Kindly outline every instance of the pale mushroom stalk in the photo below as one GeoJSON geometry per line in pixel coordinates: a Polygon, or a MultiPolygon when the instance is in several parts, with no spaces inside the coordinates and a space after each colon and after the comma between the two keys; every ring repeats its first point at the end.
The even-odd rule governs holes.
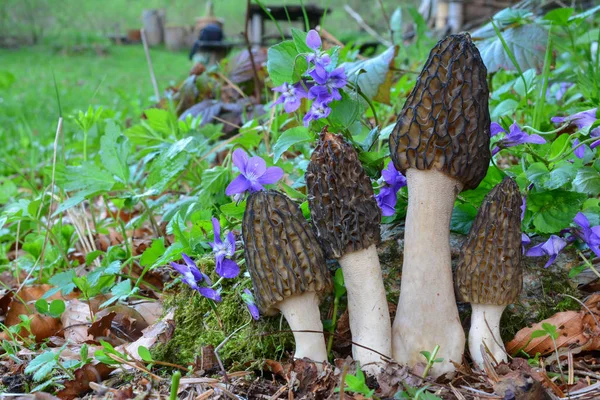
{"type": "Polygon", "coordinates": [[[343,272],[345,285],[347,292],[349,319],[353,342],[363,345],[364,347],[353,345],[352,351],[354,359],[359,361],[364,370],[372,374],[378,371],[378,366],[370,363],[380,363],[382,357],[379,352],[390,358],[391,354],[391,322],[377,249],[374,244],[365,249],[346,254],[338,260],[343,272]]]}
{"type": "Polygon", "coordinates": [[[313,153],[306,174],[309,207],[311,211],[312,220],[327,257],[338,260],[343,272],[345,285],[347,290],[349,321],[353,343],[352,352],[354,360],[359,361],[362,369],[369,374],[375,375],[381,370],[382,356],[391,357],[391,323],[382,274],[376,247],[380,240],[380,229],[381,211],[375,199],[370,179],[365,172],[352,145],[344,141],[343,136],[330,133],[325,128],[313,153]]]}
{"type": "Polygon", "coordinates": [[[401,290],[396,316],[393,326],[393,354],[396,361],[412,366],[426,361],[420,351],[432,351],[436,345],[441,346],[438,355],[444,362],[434,364],[430,372],[434,377],[455,370],[454,363],[461,364],[465,343],[465,336],[460,322],[454,295],[449,241],[450,221],[456,196],[463,190],[475,189],[486,175],[490,159],[490,119],[488,105],[489,92],[486,79],[487,72],[479,53],[468,34],[449,35],[434,47],[412,91],[407,98],[389,142],[391,156],[396,168],[407,176],[408,204],[405,230],[401,290]]]}
{"type": "Polygon", "coordinates": [[[507,361],[507,354],[500,335],[500,321],[506,305],[472,304],[471,326],[468,337],[469,351],[474,362],[478,367],[483,369],[483,357],[481,353],[481,344],[484,344],[497,362],[507,361]]]}
{"type": "Polygon", "coordinates": [[[521,245],[521,207],[522,201],[519,188],[515,181],[507,177],[485,197],[462,248],[456,271],[456,290],[459,300],[471,303],[472,308],[471,325],[469,336],[469,350],[474,364],[482,370],[484,363],[481,347],[487,348],[497,362],[507,361],[507,355],[500,334],[500,320],[507,305],[517,301],[522,288],[521,245]]]}
{"type": "Polygon", "coordinates": [[[292,296],[281,302],[274,305],[274,307],[279,309],[284,316],[290,328],[293,332],[296,347],[294,358],[300,359],[307,358],[319,363],[327,361],[327,352],[324,337],[322,333],[323,329],[323,325],[320,317],[319,304],[319,298],[315,292],[306,292],[301,294],[292,296]]]}
{"type": "Polygon", "coordinates": [[[445,358],[443,363],[433,365],[432,374],[438,375],[454,369],[449,360],[461,363],[465,342],[465,335],[460,321],[455,299],[452,275],[449,239],[450,221],[455,199],[463,185],[459,182],[436,170],[423,171],[412,168],[406,174],[409,200],[405,225],[404,258],[400,296],[394,324],[393,352],[395,360],[412,365],[425,361],[420,351],[431,351],[436,345],[440,346],[439,357],[445,358]]]}
{"type": "Polygon", "coordinates": [[[322,250],[311,228],[297,205],[285,195],[275,191],[259,191],[251,194],[247,201],[242,227],[246,263],[252,280],[257,305],[264,315],[269,316],[275,315],[280,311],[286,319],[293,333],[296,345],[294,358],[308,358],[316,363],[319,370],[328,359],[319,308],[320,298],[332,289],[332,282],[322,250]]]}

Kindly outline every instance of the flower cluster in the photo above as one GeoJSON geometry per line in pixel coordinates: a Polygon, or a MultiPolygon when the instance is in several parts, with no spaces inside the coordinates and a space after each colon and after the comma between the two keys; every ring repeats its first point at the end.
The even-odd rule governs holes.
{"type": "Polygon", "coordinates": [[[508,132],[499,124],[495,122],[492,122],[490,128],[490,134],[492,137],[500,133],[504,133],[505,137],[496,143],[496,147],[492,151],[492,155],[497,154],[501,149],[520,145],[525,143],[538,144],[545,144],[547,140],[536,134],[529,135],[520,129],[516,122],[511,125],[508,132]]]}
{"type": "Polygon", "coordinates": [[[264,185],[273,184],[280,180],[283,175],[283,170],[278,167],[266,167],[266,162],[260,157],[256,156],[249,158],[246,152],[240,149],[236,149],[232,155],[233,164],[237,167],[241,174],[232,181],[227,187],[225,191],[226,195],[241,195],[247,191],[254,192],[264,190],[264,185]]]}
{"type": "Polygon", "coordinates": [[[343,99],[339,90],[346,86],[347,78],[343,67],[335,68],[331,58],[327,53],[321,50],[322,44],[321,39],[315,30],[310,30],[306,38],[306,45],[313,51],[305,56],[309,67],[307,72],[308,76],[294,84],[286,82],[272,90],[282,94],[272,105],[283,104],[286,113],[293,113],[300,107],[303,97],[313,101],[311,107],[303,119],[304,126],[308,126],[311,121],[328,117],[331,111],[330,102],[343,99]]]}
{"type": "Polygon", "coordinates": [[[212,282],[209,277],[200,271],[194,261],[190,257],[185,254],[181,255],[186,265],[179,264],[171,261],[171,266],[179,273],[182,275],[182,282],[198,292],[203,296],[217,302],[221,302],[221,296],[216,290],[212,288],[212,282]]]}
{"type": "Polygon", "coordinates": [[[237,263],[226,257],[233,257],[235,250],[235,235],[230,231],[227,236],[225,242],[221,240],[219,219],[212,218],[214,237],[214,242],[209,243],[213,251],[215,257],[216,267],[216,271],[218,275],[224,278],[234,278],[239,274],[240,269],[237,263]]]}
{"type": "Polygon", "coordinates": [[[385,183],[385,185],[381,187],[379,194],[375,196],[378,204],[382,211],[382,216],[391,216],[395,214],[395,208],[397,201],[397,193],[399,189],[407,185],[406,178],[398,171],[395,168],[391,160],[388,164],[387,169],[382,170],[382,179],[385,183]]]}
{"type": "MultiPolygon", "coordinates": [[[[553,235],[545,242],[532,247],[527,251],[526,255],[534,257],[541,256],[551,256],[545,266],[546,268],[552,264],[556,259],[559,253],[566,247],[568,243],[573,242],[578,239],[584,242],[597,257],[600,257],[600,225],[596,226],[592,226],[588,218],[583,213],[579,212],[572,221],[577,226],[566,229],[561,232],[562,235],[567,235],[566,239],[557,235],[553,235]]],[[[526,243],[523,239],[524,246],[530,243],[529,237],[526,243]]]]}

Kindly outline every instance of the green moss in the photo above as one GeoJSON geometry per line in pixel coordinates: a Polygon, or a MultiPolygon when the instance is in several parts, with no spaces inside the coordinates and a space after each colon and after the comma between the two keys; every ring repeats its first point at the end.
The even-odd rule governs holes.
{"type": "Polygon", "coordinates": [[[175,331],[173,337],[166,343],[158,346],[153,352],[156,359],[179,364],[186,364],[194,361],[195,356],[201,356],[203,346],[211,345],[216,348],[227,337],[239,329],[218,352],[227,371],[248,368],[262,363],[264,359],[279,359],[294,350],[292,333],[276,333],[280,331],[289,329],[286,322],[278,317],[263,317],[258,321],[253,321],[239,294],[243,288],[238,280],[236,286],[236,280],[225,280],[223,284],[222,301],[213,309],[210,301],[183,284],[177,287],[180,291],[167,296],[165,300],[167,308],[174,308],[175,331]]]}

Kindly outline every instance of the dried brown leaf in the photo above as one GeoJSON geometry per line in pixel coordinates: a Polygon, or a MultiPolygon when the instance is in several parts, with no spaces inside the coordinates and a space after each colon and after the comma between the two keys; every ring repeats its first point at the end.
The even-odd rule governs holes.
{"type": "Polygon", "coordinates": [[[113,368],[105,364],[100,363],[95,365],[91,364],[87,364],[78,369],[74,373],[75,379],[64,383],[65,388],[58,392],[57,396],[64,400],[69,400],[74,399],[87,392],[90,390],[89,382],[100,382],[108,377],[113,368]]]}

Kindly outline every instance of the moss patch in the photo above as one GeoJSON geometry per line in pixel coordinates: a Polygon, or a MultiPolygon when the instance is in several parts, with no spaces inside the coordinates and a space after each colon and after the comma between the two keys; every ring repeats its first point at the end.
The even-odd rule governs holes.
{"type": "Polygon", "coordinates": [[[228,372],[260,365],[266,359],[279,359],[294,351],[293,334],[276,332],[289,329],[286,322],[278,317],[268,318],[261,317],[260,321],[253,321],[239,294],[243,289],[238,280],[227,280],[223,282],[222,303],[216,303],[215,312],[210,301],[183,284],[176,287],[180,290],[165,297],[166,308],[175,308],[174,320],[176,325],[173,337],[166,343],[158,346],[152,351],[158,360],[181,364],[192,363],[196,356],[201,356],[203,346],[211,345],[215,348],[234,332],[239,329],[218,352],[228,372]]]}

